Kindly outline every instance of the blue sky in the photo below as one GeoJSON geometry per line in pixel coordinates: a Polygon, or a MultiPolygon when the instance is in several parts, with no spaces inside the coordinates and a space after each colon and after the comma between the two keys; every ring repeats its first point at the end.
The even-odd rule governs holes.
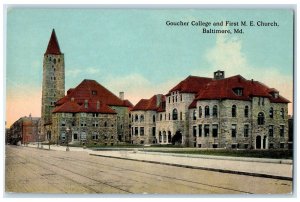
{"type": "Polygon", "coordinates": [[[204,76],[211,77],[216,69],[225,70],[225,76],[240,74],[246,78],[262,81],[269,86],[277,88],[283,96],[292,101],[293,67],[293,14],[291,10],[245,10],[159,9],[39,9],[9,8],[7,16],[6,82],[7,102],[7,118],[8,124],[20,117],[30,113],[34,116],[40,116],[40,107],[42,76],[42,61],[53,27],[55,29],[61,50],[65,55],[66,83],[66,90],[77,85],[84,79],[95,79],[116,94],[120,91],[125,91],[125,98],[130,100],[135,104],[140,98],[148,98],[157,93],[166,93],[172,87],[189,75],[204,76]],[[202,34],[202,27],[193,26],[183,27],[165,26],[167,21],[203,21],[216,22],[229,20],[233,21],[259,21],[270,22],[277,21],[279,27],[243,27],[244,34],[202,34]]]}

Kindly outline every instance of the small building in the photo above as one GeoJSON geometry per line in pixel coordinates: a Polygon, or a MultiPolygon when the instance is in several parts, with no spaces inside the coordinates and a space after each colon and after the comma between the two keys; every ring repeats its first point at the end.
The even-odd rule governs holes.
{"type": "Polygon", "coordinates": [[[31,117],[31,115],[28,117],[22,117],[15,122],[14,122],[10,128],[8,133],[9,133],[8,143],[12,144],[16,144],[19,142],[23,144],[32,142],[36,142],[40,141],[40,127],[39,129],[40,118],[38,117],[31,117]]]}

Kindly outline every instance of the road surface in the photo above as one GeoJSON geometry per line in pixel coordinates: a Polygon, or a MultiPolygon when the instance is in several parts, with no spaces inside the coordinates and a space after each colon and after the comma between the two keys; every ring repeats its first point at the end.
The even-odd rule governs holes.
{"type": "Polygon", "coordinates": [[[197,194],[266,194],[270,193],[281,194],[288,194],[292,192],[292,181],[231,174],[200,170],[148,163],[94,156],[89,155],[87,152],[69,151],[71,152],[48,150],[8,145],[6,146],[5,167],[5,192],[24,193],[50,193],[84,194],[88,193],[93,194],[197,194]]]}

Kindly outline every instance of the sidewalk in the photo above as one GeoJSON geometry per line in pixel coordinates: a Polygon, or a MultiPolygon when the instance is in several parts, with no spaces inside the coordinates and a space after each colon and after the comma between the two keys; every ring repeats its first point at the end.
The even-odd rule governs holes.
{"type": "MultiPolygon", "coordinates": [[[[84,149],[80,147],[70,147],[70,151],[83,151],[87,152],[91,155],[105,157],[129,160],[147,162],[151,163],[160,164],[197,169],[207,170],[220,172],[254,176],[288,180],[292,180],[292,168],[293,170],[292,160],[264,159],[253,158],[227,157],[214,156],[198,155],[193,155],[151,152],[145,152],[141,149],[122,150],[118,151],[110,150],[105,150],[95,151],[88,149],[84,149]]],[[[66,147],[62,146],[51,145],[51,150],[66,151],[66,147]]],[[[37,147],[37,145],[29,145],[28,147],[37,147]]],[[[48,149],[48,146],[44,145],[44,149],[48,149]]]]}

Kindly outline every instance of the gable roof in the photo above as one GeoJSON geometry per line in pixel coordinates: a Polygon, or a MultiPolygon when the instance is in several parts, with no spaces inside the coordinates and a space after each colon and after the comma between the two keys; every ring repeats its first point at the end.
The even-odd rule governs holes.
{"type": "Polygon", "coordinates": [[[47,54],[60,55],[61,53],[57,38],[55,32],[54,28],[52,31],[52,32],[48,45],[48,46],[46,50],[45,55],[47,54]]]}
{"type": "Polygon", "coordinates": [[[56,106],[53,111],[53,113],[62,112],[68,112],[72,113],[79,112],[95,112],[112,114],[113,113],[117,113],[109,106],[114,106],[133,107],[129,100],[122,100],[115,95],[103,86],[94,80],[89,80],[85,79],[75,88],[70,89],[67,91],[67,95],[62,98],[56,102],[56,106]],[[86,108],[85,102],[87,102],[87,106],[86,108]]]}
{"type": "Polygon", "coordinates": [[[174,91],[178,91],[181,93],[196,93],[204,87],[205,85],[213,80],[212,78],[201,77],[193,76],[188,76],[187,78],[182,81],[170,90],[168,94],[166,95],[170,95],[170,93],[174,91]]]}
{"type": "Polygon", "coordinates": [[[133,107],[131,111],[156,111],[160,108],[161,104],[164,100],[164,96],[161,94],[160,94],[152,96],[150,99],[142,99],[133,107]]]}

